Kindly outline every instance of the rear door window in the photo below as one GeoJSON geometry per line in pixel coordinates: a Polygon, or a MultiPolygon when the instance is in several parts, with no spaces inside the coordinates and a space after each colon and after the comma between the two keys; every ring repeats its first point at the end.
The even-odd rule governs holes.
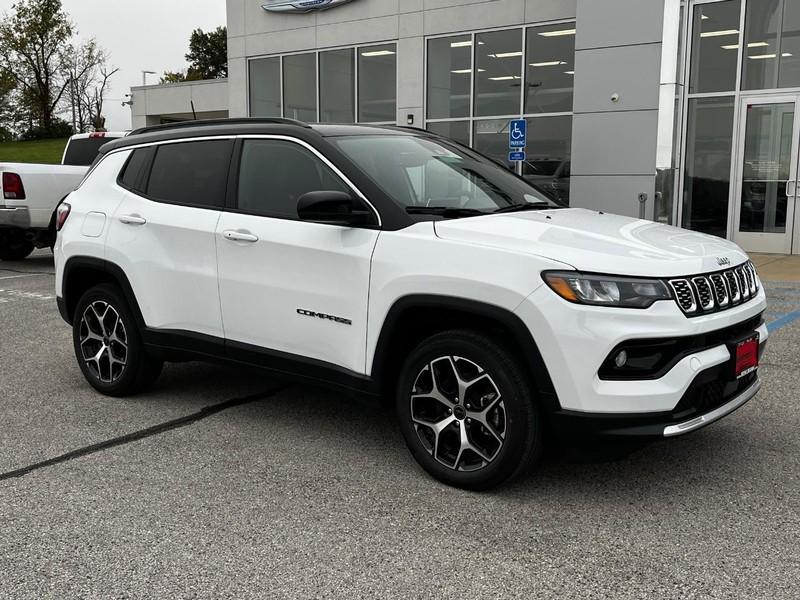
{"type": "Polygon", "coordinates": [[[208,208],[220,208],[224,207],[231,153],[233,145],[233,140],[210,140],[206,141],[183,142],[158,146],[149,177],[147,188],[147,195],[156,200],[170,203],[208,208]]]}

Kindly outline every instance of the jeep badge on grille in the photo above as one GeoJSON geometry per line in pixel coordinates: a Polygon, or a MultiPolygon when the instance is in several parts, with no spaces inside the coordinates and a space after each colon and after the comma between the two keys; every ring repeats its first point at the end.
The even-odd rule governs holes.
{"type": "Polygon", "coordinates": [[[731,260],[727,257],[717,257],[717,262],[719,266],[730,266],[731,264],[731,260]]]}

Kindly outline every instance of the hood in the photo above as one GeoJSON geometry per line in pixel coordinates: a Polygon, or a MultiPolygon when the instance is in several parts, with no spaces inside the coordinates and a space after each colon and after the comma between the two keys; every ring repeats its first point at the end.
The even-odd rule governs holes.
{"type": "Polygon", "coordinates": [[[635,276],[675,277],[717,271],[729,265],[737,265],[747,260],[747,256],[736,244],[720,238],[648,221],[582,209],[561,209],[492,215],[435,222],[436,235],[446,240],[503,248],[507,250],[536,255],[565,263],[580,271],[635,276]]]}

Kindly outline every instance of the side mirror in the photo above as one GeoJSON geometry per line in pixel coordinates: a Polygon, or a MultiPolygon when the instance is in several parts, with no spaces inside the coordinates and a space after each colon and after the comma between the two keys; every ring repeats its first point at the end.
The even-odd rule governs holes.
{"type": "Polygon", "coordinates": [[[350,194],[345,192],[324,190],[305,193],[298,199],[297,210],[300,220],[313,222],[346,226],[367,225],[374,223],[373,215],[363,204],[360,200],[354,199],[350,194]]]}

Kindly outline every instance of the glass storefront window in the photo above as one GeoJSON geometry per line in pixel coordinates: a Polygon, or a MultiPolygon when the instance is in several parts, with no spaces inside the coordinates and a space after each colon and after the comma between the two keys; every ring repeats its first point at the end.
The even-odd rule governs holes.
{"type": "Polygon", "coordinates": [[[316,53],[298,54],[283,57],[283,79],[284,117],[310,122],[317,122],[316,58],[316,53]]]}
{"type": "Polygon", "coordinates": [[[490,120],[478,120],[474,122],[474,130],[473,147],[480,152],[508,166],[509,169],[513,169],[513,164],[507,161],[509,150],[509,135],[508,131],[509,119],[492,119],[490,120]]]}
{"type": "Polygon", "coordinates": [[[358,58],[359,96],[358,121],[363,122],[396,122],[397,116],[397,65],[396,46],[392,44],[380,46],[374,46],[360,49],[358,58]]]}
{"type": "Polygon", "coordinates": [[[472,35],[432,39],[428,41],[427,103],[427,118],[432,119],[461,118],[470,116],[470,96],[472,65],[472,35]]]}
{"type": "Polygon", "coordinates": [[[280,78],[280,58],[274,57],[264,59],[252,60],[249,64],[250,96],[250,115],[256,117],[281,117],[280,78]]]}
{"type": "Polygon", "coordinates": [[[732,141],[734,120],[734,97],[698,98],[689,100],[688,111],[687,138],[682,227],[723,237],[727,236],[728,209],[730,184],[732,141]]]}
{"type": "Polygon", "coordinates": [[[319,52],[320,119],[321,123],[353,123],[355,118],[355,92],[354,53],[353,49],[346,49],[323,52],[319,52]]]}
{"type": "Polygon", "coordinates": [[[468,146],[470,141],[469,121],[448,121],[444,122],[433,122],[427,124],[427,129],[433,133],[450,138],[460,143],[468,146]]]}
{"type": "Polygon", "coordinates": [[[746,50],[743,62],[743,88],[748,90],[793,87],[800,86],[800,6],[796,0],[751,0],[747,6],[746,25],[745,30],[746,50]]]}
{"type": "Polygon", "coordinates": [[[741,0],[730,0],[723,2],[699,5],[694,8],[693,23],[692,58],[689,87],[689,93],[707,93],[732,91],[736,89],[741,10],[741,0]]]}
{"type": "Polygon", "coordinates": [[[475,37],[477,44],[475,51],[477,71],[475,75],[475,116],[486,116],[513,115],[519,114],[521,106],[521,90],[522,76],[521,69],[523,52],[522,45],[522,31],[518,29],[478,34],[475,37]]]}
{"type": "Polygon", "coordinates": [[[564,112],[572,112],[573,106],[575,40],[575,26],[559,24],[528,29],[526,46],[527,94],[525,101],[525,114],[564,112]]]}
{"type": "Polygon", "coordinates": [[[522,176],[554,200],[563,205],[569,205],[570,189],[572,124],[572,116],[528,118],[528,142],[527,161],[523,163],[522,176]]]}
{"type": "Polygon", "coordinates": [[[781,50],[780,68],[779,87],[800,87],[800,4],[795,0],[789,0],[785,4],[783,23],[783,34],[781,50]]]}

